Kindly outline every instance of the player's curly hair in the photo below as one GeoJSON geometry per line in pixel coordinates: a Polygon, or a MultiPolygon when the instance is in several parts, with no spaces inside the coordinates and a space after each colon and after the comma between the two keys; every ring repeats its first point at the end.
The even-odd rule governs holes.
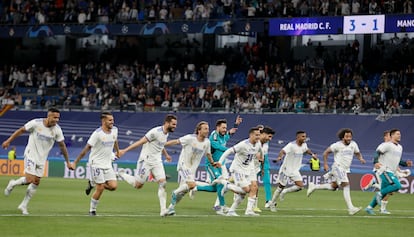
{"type": "Polygon", "coordinates": [[[348,128],[344,128],[340,130],[339,130],[337,134],[337,137],[341,140],[343,139],[346,133],[351,133],[349,134],[353,135],[353,133],[352,129],[348,128]]]}

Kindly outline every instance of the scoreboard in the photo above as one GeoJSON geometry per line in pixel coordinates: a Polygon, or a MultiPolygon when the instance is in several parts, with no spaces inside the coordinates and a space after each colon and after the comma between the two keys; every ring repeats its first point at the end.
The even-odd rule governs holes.
{"type": "Polygon", "coordinates": [[[343,21],[343,34],[367,34],[384,33],[385,25],[385,15],[356,15],[352,16],[344,16],[343,21]]]}
{"type": "Polygon", "coordinates": [[[351,34],[365,34],[388,33],[414,32],[414,14],[401,14],[399,15],[358,15],[329,17],[315,17],[293,18],[274,18],[269,20],[269,36],[281,36],[285,35],[287,36],[302,35],[351,34]]]}

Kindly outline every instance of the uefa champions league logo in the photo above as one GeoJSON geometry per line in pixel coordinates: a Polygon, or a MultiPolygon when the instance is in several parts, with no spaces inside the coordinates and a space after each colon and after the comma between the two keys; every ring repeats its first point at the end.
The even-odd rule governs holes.
{"type": "Polygon", "coordinates": [[[246,33],[247,32],[250,31],[251,27],[250,23],[246,23],[245,28],[246,33]]]}
{"type": "Polygon", "coordinates": [[[71,33],[71,29],[70,26],[64,26],[64,33],[66,34],[70,34],[71,33]]]}
{"type": "Polygon", "coordinates": [[[124,25],[123,25],[121,29],[121,32],[124,34],[128,33],[129,29],[128,26],[124,25]]]}
{"type": "Polygon", "coordinates": [[[14,36],[15,32],[13,28],[10,28],[9,31],[9,36],[12,37],[14,36]]]}
{"type": "Polygon", "coordinates": [[[186,33],[187,31],[188,33],[189,28],[188,24],[183,24],[181,27],[182,32],[186,33]]]}

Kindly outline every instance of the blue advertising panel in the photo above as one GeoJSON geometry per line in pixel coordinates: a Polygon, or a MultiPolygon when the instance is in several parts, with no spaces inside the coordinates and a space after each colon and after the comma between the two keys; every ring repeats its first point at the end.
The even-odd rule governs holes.
{"type": "Polygon", "coordinates": [[[187,21],[177,22],[161,22],[130,24],[91,24],[81,25],[77,24],[47,25],[25,26],[21,25],[17,26],[0,26],[0,38],[17,38],[26,37],[30,38],[43,37],[52,37],[56,35],[68,35],[72,34],[79,35],[149,35],[175,34],[190,33],[215,34],[252,34],[260,32],[264,32],[264,21],[244,21],[224,20],[222,21],[214,21],[204,22],[200,21],[192,22],[187,21]]]}
{"type": "Polygon", "coordinates": [[[111,25],[110,29],[112,35],[138,35],[140,32],[143,25],[141,24],[114,24],[116,25],[111,25]]]}
{"type": "Polygon", "coordinates": [[[410,32],[414,32],[414,14],[408,14],[404,15],[387,15],[386,18],[385,32],[388,33],[410,32]]]}
{"type": "Polygon", "coordinates": [[[178,22],[175,22],[175,24],[168,25],[171,32],[180,33],[200,33],[201,29],[202,29],[205,22],[195,22],[182,21],[178,22]]]}
{"type": "Polygon", "coordinates": [[[343,17],[313,17],[309,18],[292,18],[288,19],[282,18],[275,18],[269,20],[269,36],[280,36],[287,35],[285,36],[304,35],[308,35],[331,34],[342,34],[343,21],[343,17]]]}
{"type": "Polygon", "coordinates": [[[254,32],[255,33],[259,33],[264,32],[264,22],[262,21],[238,21],[236,25],[235,23],[233,27],[233,32],[240,33],[250,33],[254,32]]]}

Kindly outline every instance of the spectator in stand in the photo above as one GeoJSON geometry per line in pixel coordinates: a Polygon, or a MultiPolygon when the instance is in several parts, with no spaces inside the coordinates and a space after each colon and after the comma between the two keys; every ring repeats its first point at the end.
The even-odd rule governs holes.
{"type": "Polygon", "coordinates": [[[193,12],[194,12],[194,19],[198,20],[201,19],[202,19],[203,15],[204,15],[206,10],[204,4],[203,6],[203,2],[199,0],[195,5],[193,12]]]}
{"type": "Polygon", "coordinates": [[[405,0],[403,4],[403,13],[406,14],[412,14],[413,10],[412,12],[412,0],[405,0]]]}
{"type": "Polygon", "coordinates": [[[155,6],[151,6],[149,10],[148,11],[148,20],[154,20],[156,19],[156,15],[155,6]]]}
{"type": "Polygon", "coordinates": [[[350,15],[350,9],[351,11],[349,4],[347,0],[343,0],[342,2],[341,0],[341,14],[342,16],[346,16],[350,15]]]}
{"type": "Polygon", "coordinates": [[[369,4],[369,8],[368,11],[369,11],[368,13],[372,15],[377,14],[379,6],[378,5],[376,1],[377,0],[371,0],[369,4]]]}
{"type": "Polygon", "coordinates": [[[361,8],[359,1],[357,0],[353,0],[352,3],[351,7],[352,9],[352,15],[358,15],[360,12],[360,6],[361,8]]]}
{"type": "Polygon", "coordinates": [[[138,20],[138,16],[139,12],[137,6],[137,2],[134,1],[132,4],[132,7],[129,13],[129,20],[132,21],[136,21],[138,20]]]}
{"type": "MultiPolygon", "coordinates": [[[[322,0],[322,2],[319,9],[319,13],[323,16],[327,16],[329,11],[329,0],[322,0]]],[[[304,1],[301,3],[306,2],[308,1],[304,1]]]]}
{"type": "Polygon", "coordinates": [[[168,11],[166,7],[164,6],[162,6],[159,12],[159,19],[162,20],[167,20],[168,16],[168,11]]]}
{"type": "Polygon", "coordinates": [[[309,101],[308,106],[311,112],[319,112],[319,101],[318,101],[316,96],[313,96],[311,100],[309,101]]]}
{"type": "Polygon", "coordinates": [[[47,18],[43,9],[39,9],[36,13],[35,15],[36,21],[39,25],[45,24],[47,20],[47,18]]]}
{"type": "Polygon", "coordinates": [[[81,9],[79,14],[78,15],[78,23],[80,24],[84,24],[86,21],[86,14],[84,10],[82,9],[81,9]]]}
{"type": "Polygon", "coordinates": [[[254,18],[256,15],[256,7],[254,7],[252,3],[249,3],[248,7],[247,8],[247,17],[250,18],[254,18]]]}
{"type": "Polygon", "coordinates": [[[184,16],[186,20],[192,20],[194,16],[194,13],[192,9],[190,8],[192,7],[187,7],[187,8],[184,13],[184,16]]]}

